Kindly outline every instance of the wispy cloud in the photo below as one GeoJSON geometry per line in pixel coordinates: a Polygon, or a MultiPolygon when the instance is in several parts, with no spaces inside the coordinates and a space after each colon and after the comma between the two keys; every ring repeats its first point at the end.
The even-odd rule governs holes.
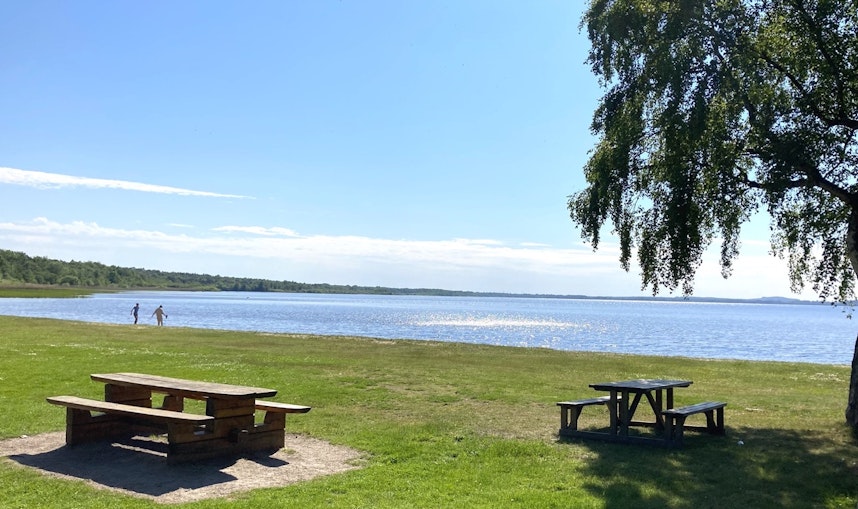
{"type": "MultiPolygon", "coordinates": [[[[617,247],[604,241],[597,253],[585,245],[562,249],[544,246],[507,245],[499,241],[480,239],[455,239],[424,241],[375,238],[360,236],[303,235],[286,227],[226,226],[199,233],[195,230],[169,232],[141,229],[108,228],[95,223],[78,221],[65,223],[39,218],[23,222],[0,222],[0,247],[35,255],[155,269],[295,281],[399,287],[422,287],[486,291],[599,295],[633,295],[640,291],[638,274],[624,272],[619,268],[617,247]]],[[[709,296],[756,297],[763,295],[789,295],[785,265],[762,250],[739,259],[733,277],[726,281],[720,277],[717,262],[717,249],[713,249],[710,262],[705,262],[698,272],[696,295],[709,296]]]]}
{"type": "MultiPolygon", "coordinates": [[[[499,241],[460,239],[427,241],[382,239],[351,235],[338,236],[328,235],[299,236],[296,232],[287,228],[270,228],[258,226],[225,226],[211,230],[225,235],[195,235],[183,233],[177,234],[151,230],[133,230],[103,227],[96,223],[79,221],[61,223],[41,217],[27,222],[0,222],[0,240],[11,237],[48,240],[52,242],[99,246],[110,245],[114,249],[144,246],[170,252],[186,252],[256,258],[287,259],[295,261],[318,262],[325,259],[353,260],[358,259],[383,261],[387,263],[430,263],[454,266],[501,266],[514,263],[520,270],[524,264],[532,270],[557,270],[562,266],[569,267],[572,251],[542,248],[538,249],[505,246],[499,241]]],[[[577,255],[594,256],[591,252],[580,250],[577,255]]],[[[604,258],[605,253],[599,253],[598,259],[604,258]]]]}
{"type": "Polygon", "coordinates": [[[294,230],[278,227],[245,226],[225,226],[214,228],[213,231],[228,233],[245,233],[263,236],[292,237],[297,237],[298,235],[294,230]]]}
{"type": "Polygon", "coordinates": [[[118,180],[81,177],[60,174],[26,170],[4,167],[0,167],[0,184],[9,184],[44,189],[57,189],[71,187],[80,187],[102,189],[113,189],[153,193],[222,198],[251,198],[245,196],[199,191],[173,187],[118,180]]]}
{"type": "Polygon", "coordinates": [[[112,250],[133,249],[151,249],[171,253],[193,253],[199,256],[213,255],[255,259],[267,259],[292,263],[325,264],[354,267],[363,263],[374,263],[389,266],[410,265],[416,270],[436,270],[472,268],[485,268],[558,274],[573,274],[582,270],[593,271],[616,269],[616,256],[606,250],[596,254],[584,247],[580,250],[510,247],[498,241],[465,239],[426,241],[381,239],[359,236],[301,235],[287,228],[279,228],[227,226],[213,229],[214,235],[201,235],[166,233],[158,231],[109,228],[90,222],[59,223],[45,218],[38,218],[27,222],[0,222],[0,245],[20,245],[24,242],[34,246],[53,245],[92,246],[94,254],[101,246],[110,245],[112,250]]]}

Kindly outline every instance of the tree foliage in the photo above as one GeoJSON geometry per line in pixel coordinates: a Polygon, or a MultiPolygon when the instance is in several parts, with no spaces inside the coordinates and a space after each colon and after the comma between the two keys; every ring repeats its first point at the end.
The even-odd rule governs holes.
{"type": "MultiPolygon", "coordinates": [[[[720,238],[722,275],[726,278],[739,251],[740,227],[763,206],[771,218],[773,254],[787,257],[792,291],[798,292],[809,284],[822,300],[852,301],[858,264],[858,0],[591,0],[583,19],[592,45],[588,60],[606,91],[593,117],[592,129],[600,138],[585,168],[587,188],[569,197],[570,217],[582,227],[582,235],[597,249],[603,226],[610,221],[621,243],[620,264],[628,271],[635,249],[644,288],[692,293],[695,273],[709,244],[720,238]]],[[[845,415],[847,423],[858,430],[858,343],[857,339],[845,415]]]]}
{"type": "MultiPolygon", "coordinates": [[[[9,286],[24,285],[66,286],[84,288],[125,289],[162,289],[226,291],[359,294],[402,295],[431,295],[462,296],[477,295],[477,292],[454,291],[438,289],[412,289],[297,282],[188,273],[110,266],[95,262],[63,261],[41,257],[31,257],[24,253],[0,249],[0,284],[9,286]]],[[[481,293],[485,296],[509,294],[481,293]]]]}
{"type": "Polygon", "coordinates": [[[594,115],[592,129],[600,138],[585,168],[588,188],[569,197],[571,218],[581,226],[583,235],[597,249],[603,224],[611,223],[621,243],[621,265],[628,271],[634,251],[642,272],[642,285],[655,293],[664,290],[692,293],[694,277],[704,252],[713,241],[720,241],[722,274],[727,277],[738,253],[740,227],[762,206],[771,215],[773,253],[788,258],[790,283],[796,293],[809,284],[822,299],[851,300],[858,263],[858,197],[855,180],[858,163],[858,0],[592,0],[582,20],[592,44],[588,60],[606,91],[594,115]]]}

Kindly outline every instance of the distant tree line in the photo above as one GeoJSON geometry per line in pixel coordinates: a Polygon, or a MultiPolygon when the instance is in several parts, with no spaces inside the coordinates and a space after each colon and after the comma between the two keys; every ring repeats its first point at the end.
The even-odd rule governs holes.
{"type": "Polygon", "coordinates": [[[590,299],[675,301],[734,302],[747,302],[776,304],[789,303],[804,303],[811,304],[815,302],[779,297],[765,297],[757,299],[703,298],[685,296],[677,297],[624,297],[546,294],[536,294],[460,291],[424,288],[398,288],[327,284],[218,276],[110,266],[95,262],[62,261],[41,257],[31,257],[24,253],[0,249],[0,287],[31,286],[125,290],[136,289],[169,290],[271,292],[330,294],[418,295],[429,296],[461,296],[590,299]]]}
{"type": "Polygon", "coordinates": [[[0,249],[0,285],[39,285],[117,289],[158,289],[310,293],[409,295],[477,295],[477,292],[467,292],[432,289],[404,289],[347,285],[316,284],[249,278],[242,278],[175,272],[167,272],[156,270],[110,266],[95,262],[63,261],[41,257],[31,257],[24,253],[0,249]]]}

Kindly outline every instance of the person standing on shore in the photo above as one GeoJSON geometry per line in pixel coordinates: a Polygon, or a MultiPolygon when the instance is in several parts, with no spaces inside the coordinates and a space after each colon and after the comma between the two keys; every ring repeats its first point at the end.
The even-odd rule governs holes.
{"type": "Polygon", "coordinates": [[[158,326],[163,326],[163,319],[168,317],[168,316],[163,309],[163,305],[159,305],[159,307],[154,311],[152,315],[156,317],[158,326]]]}
{"type": "Polygon", "coordinates": [[[134,318],[134,324],[138,323],[139,303],[136,303],[134,307],[132,308],[131,313],[131,314],[134,318]]]}

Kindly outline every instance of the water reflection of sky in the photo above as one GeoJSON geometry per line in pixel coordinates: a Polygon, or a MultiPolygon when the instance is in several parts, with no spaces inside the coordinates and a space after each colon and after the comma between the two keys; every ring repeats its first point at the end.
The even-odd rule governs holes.
{"type": "Polygon", "coordinates": [[[283,333],[301,333],[449,341],[539,348],[713,358],[796,361],[836,364],[850,364],[856,327],[841,311],[826,305],[778,305],[671,302],[460,297],[433,297],[207,292],[129,292],[74,299],[0,299],[0,314],[123,324],[132,324],[131,307],[137,302],[141,303],[140,324],[147,326],[156,324],[150,313],[160,304],[167,310],[166,326],[283,333]]]}

